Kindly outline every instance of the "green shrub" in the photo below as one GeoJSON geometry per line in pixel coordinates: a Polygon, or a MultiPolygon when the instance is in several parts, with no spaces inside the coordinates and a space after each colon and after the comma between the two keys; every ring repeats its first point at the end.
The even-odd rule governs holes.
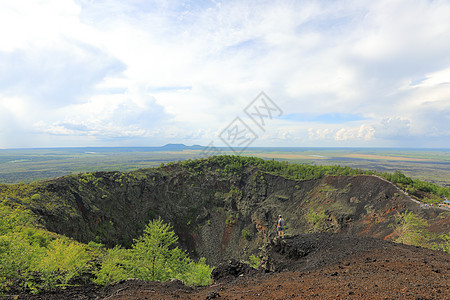
{"type": "Polygon", "coordinates": [[[25,226],[33,226],[36,222],[36,218],[30,211],[20,207],[13,208],[3,204],[0,204],[0,235],[14,230],[18,230],[25,226]]]}
{"type": "Polygon", "coordinates": [[[320,210],[315,210],[314,208],[310,208],[305,216],[308,223],[312,232],[318,232],[323,231],[327,229],[328,225],[326,221],[328,217],[327,216],[324,211],[320,210]]]}
{"type": "Polygon", "coordinates": [[[432,249],[435,249],[450,253],[450,233],[446,233],[448,234],[443,234],[439,236],[438,237],[437,239],[438,241],[434,243],[433,242],[432,249]]]}
{"type": "Polygon", "coordinates": [[[244,228],[241,232],[242,236],[243,237],[247,240],[250,241],[251,239],[251,235],[248,230],[244,228]]]}
{"type": "Polygon", "coordinates": [[[90,258],[87,251],[87,248],[83,245],[77,242],[71,241],[69,239],[59,238],[52,241],[47,249],[45,254],[38,263],[35,270],[40,273],[43,281],[43,288],[53,288],[58,285],[65,286],[69,283],[69,281],[88,271],[90,258]]]}
{"type": "Polygon", "coordinates": [[[89,250],[87,246],[50,232],[35,227],[35,218],[29,211],[19,207],[13,209],[0,203],[0,293],[9,289],[13,283],[24,291],[37,292],[41,289],[52,288],[59,285],[65,286],[73,279],[78,277],[83,273],[89,271],[90,265],[93,255],[89,250]]]}
{"type": "Polygon", "coordinates": [[[254,255],[250,255],[249,258],[249,263],[252,268],[257,269],[258,269],[261,263],[260,259],[256,256],[254,255]]]}
{"type": "Polygon", "coordinates": [[[237,219],[238,218],[231,213],[228,213],[227,215],[226,224],[227,226],[234,225],[236,223],[237,219]]]}
{"type": "Polygon", "coordinates": [[[94,271],[95,278],[93,281],[98,284],[105,285],[121,280],[124,280],[131,277],[130,273],[127,269],[124,263],[129,262],[130,260],[130,251],[123,249],[118,246],[107,250],[106,254],[102,257],[101,262],[101,267],[97,270],[94,271]]]}
{"type": "Polygon", "coordinates": [[[425,247],[429,246],[430,234],[427,230],[428,223],[423,219],[418,216],[412,212],[407,211],[396,218],[398,223],[395,229],[399,237],[394,241],[396,242],[405,244],[425,247]]]}
{"type": "Polygon", "coordinates": [[[0,281],[0,291],[8,291],[11,285],[16,281],[23,289],[36,290],[33,284],[32,277],[32,268],[40,259],[43,253],[40,248],[30,244],[28,236],[20,232],[10,232],[7,234],[0,236],[0,276],[4,278],[0,281]]]}
{"type": "Polygon", "coordinates": [[[396,221],[395,230],[399,237],[394,242],[400,243],[438,250],[444,251],[450,253],[450,233],[438,235],[428,231],[428,225],[427,221],[421,218],[412,212],[407,211],[396,217],[396,221]]]}
{"type": "Polygon", "coordinates": [[[201,258],[198,263],[190,262],[187,269],[186,273],[180,275],[180,279],[184,281],[185,284],[193,286],[205,286],[210,284],[211,280],[210,276],[213,268],[206,264],[206,258],[201,258]]]}

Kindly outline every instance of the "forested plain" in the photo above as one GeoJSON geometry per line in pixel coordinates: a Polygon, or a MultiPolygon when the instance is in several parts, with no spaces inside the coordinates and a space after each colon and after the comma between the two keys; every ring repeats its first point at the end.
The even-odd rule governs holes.
{"type": "MultiPolygon", "coordinates": [[[[162,163],[174,162],[206,157],[208,153],[204,151],[198,146],[192,147],[181,145],[168,145],[160,147],[76,148],[22,149],[0,149],[0,183],[28,183],[33,181],[57,177],[65,175],[96,171],[127,171],[158,166],[162,163]]],[[[450,149],[400,149],[378,148],[293,148],[249,148],[244,151],[236,153],[226,148],[219,148],[218,154],[239,154],[245,156],[255,156],[270,160],[285,161],[311,165],[346,166],[359,169],[393,173],[398,170],[410,178],[435,183],[442,186],[450,186],[450,149]]]]}

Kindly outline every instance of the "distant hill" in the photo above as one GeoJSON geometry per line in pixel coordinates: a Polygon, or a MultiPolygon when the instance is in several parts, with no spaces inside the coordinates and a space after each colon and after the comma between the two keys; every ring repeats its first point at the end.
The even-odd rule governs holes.
{"type": "Polygon", "coordinates": [[[161,147],[154,147],[163,150],[179,151],[186,150],[202,150],[206,147],[198,145],[188,146],[187,146],[183,144],[167,144],[161,147]]]}

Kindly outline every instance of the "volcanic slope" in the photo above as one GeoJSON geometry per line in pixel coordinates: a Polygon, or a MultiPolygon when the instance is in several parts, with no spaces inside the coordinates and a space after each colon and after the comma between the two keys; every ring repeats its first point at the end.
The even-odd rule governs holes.
{"type": "Polygon", "coordinates": [[[214,270],[212,275],[214,282],[208,287],[193,288],[184,286],[180,281],[164,282],[146,282],[135,280],[121,281],[106,287],[89,286],[71,287],[51,293],[46,293],[35,296],[21,294],[17,299],[239,299],[450,299],[450,254],[418,247],[403,245],[372,238],[339,234],[317,233],[273,239],[265,246],[261,255],[262,269],[257,271],[242,263],[237,261],[221,265],[214,270]]]}
{"type": "Polygon", "coordinates": [[[73,175],[27,185],[0,186],[2,197],[11,203],[18,202],[29,208],[40,217],[41,222],[47,229],[76,239],[86,243],[90,241],[101,242],[111,247],[118,244],[128,246],[141,234],[144,227],[150,220],[160,217],[173,225],[181,246],[188,251],[191,257],[205,257],[209,264],[217,265],[230,259],[248,259],[250,255],[259,253],[259,248],[276,236],[276,219],[280,213],[286,220],[286,234],[293,235],[315,232],[328,232],[373,237],[381,239],[396,239],[395,225],[399,216],[407,210],[413,212],[428,222],[429,230],[437,234],[449,233],[450,229],[450,212],[437,209],[423,209],[393,185],[373,175],[337,175],[331,176],[326,174],[352,174],[350,168],[302,166],[294,168],[290,165],[274,161],[264,161],[260,159],[230,156],[220,156],[207,159],[191,161],[125,173],[117,172],[102,172],[73,175]],[[293,171],[280,176],[280,167],[293,171]]]}

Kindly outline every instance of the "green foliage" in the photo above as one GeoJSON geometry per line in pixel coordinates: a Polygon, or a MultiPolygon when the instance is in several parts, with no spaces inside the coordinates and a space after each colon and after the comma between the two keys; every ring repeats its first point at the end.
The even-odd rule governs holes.
{"type": "Polygon", "coordinates": [[[430,194],[429,196],[422,199],[423,202],[433,204],[437,204],[441,202],[442,202],[443,199],[442,198],[437,196],[433,194],[430,194]]]}
{"type": "Polygon", "coordinates": [[[405,188],[405,192],[412,195],[413,193],[414,195],[417,191],[417,189],[412,186],[408,186],[405,188]]]}
{"type": "Polygon", "coordinates": [[[96,187],[99,185],[97,184],[103,180],[101,177],[97,178],[95,173],[83,173],[82,175],[81,173],[78,179],[80,183],[85,184],[90,184],[96,187]]]}
{"type": "Polygon", "coordinates": [[[243,238],[249,241],[251,240],[251,236],[250,232],[246,229],[244,228],[241,232],[243,238]]]}
{"type": "Polygon", "coordinates": [[[36,201],[40,200],[41,199],[41,195],[39,194],[34,194],[33,196],[32,194],[31,200],[36,201]]]}
{"type": "Polygon", "coordinates": [[[131,249],[127,250],[116,247],[107,251],[106,255],[102,259],[101,268],[95,273],[96,277],[95,282],[99,284],[108,284],[115,281],[128,278],[135,278],[143,280],[152,281],[158,280],[163,281],[173,278],[178,278],[182,280],[187,284],[196,285],[202,285],[209,284],[210,279],[211,268],[205,264],[205,260],[201,259],[198,263],[194,263],[187,255],[187,253],[174,246],[178,239],[170,225],[165,223],[159,218],[148,223],[141,238],[135,239],[131,249]]]}
{"type": "Polygon", "coordinates": [[[33,234],[23,230],[35,223],[35,218],[30,212],[19,207],[13,208],[1,203],[0,206],[0,291],[7,291],[13,285],[14,281],[18,282],[24,289],[28,286],[27,282],[31,275],[30,267],[38,261],[41,254],[39,245],[33,242],[32,238],[33,234]]]}
{"type": "Polygon", "coordinates": [[[339,189],[333,188],[330,186],[326,184],[323,184],[319,190],[317,191],[320,193],[326,194],[329,193],[335,192],[339,189]]]}
{"type": "Polygon", "coordinates": [[[40,248],[31,244],[26,235],[20,232],[11,232],[0,236],[0,276],[2,277],[0,283],[0,291],[8,291],[15,281],[24,289],[36,290],[33,284],[32,277],[32,269],[31,267],[37,263],[42,255],[40,248]]]}
{"type": "Polygon", "coordinates": [[[229,193],[226,194],[227,197],[236,198],[238,198],[242,196],[242,191],[238,188],[236,186],[232,185],[230,189],[229,193]]]}
{"type": "Polygon", "coordinates": [[[408,177],[399,171],[395,171],[393,174],[389,173],[379,173],[378,175],[389,181],[390,181],[399,185],[408,193],[412,195],[417,195],[418,191],[426,192],[432,195],[421,200],[426,203],[438,203],[443,200],[439,197],[450,197],[450,187],[445,187],[437,185],[433,183],[427,182],[421,180],[415,179],[414,180],[408,177]]]}
{"type": "Polygon", "coordinates": [[[201,258],[197,263],[190,261],[188,265],[187,270],[184,274],[180,274],[180,279],[184,281],[185,284],[193,286],[205,286],[210,284],[211,282],[210,276],[213,268],[206,264],[206,258],[201,258]]]}
{"type": "Polygon", "coordinates": [[[66,286],[72,278],[73,279],[88,271],[90,267],[89,262],[91,258],[87,250],[86,246],[68,239],[59,238],[52,241],[47,248],[44,254],[34,267],[35,271],[39,272],[44,283],[43,288],[53,288],[58,285],[66,286]]]}
{"type": "Polygon", "coordinates": [[[226,225],[232,225],[236,224],[237,219],[239,214],[236,215],[236,216],[231,213],[229,213],[227,214],[226,225]]]}
{"type": "Polygon", "coordinates": [[[66,286],[84,274],[94,273],[95,277],[94,282],[98,284],[106,284],[116,281],[129,278],[138,278],[144,280],[167,280],[173,278],[178,278],[191,285],[206,285],[210,283],[210,275],[212,270],[202,258],[197,264],[187,257],[187,253],[174,246],[178,239],[170,225],[165,223],[160,219],[152,221],[146,227],[142,236],[135,240],[131,249],[124,249],[117,247],[104,251],[102,244],[91,242],[86,245],[35,227],[35,218],[30,212],[20,207],[14,208],[0,204],[0,292],[9,290],[12,286],[19,287],[25,291],[38,292],[43,289],[49,289],[59,286],[66,286]],[[102,253],[101,264],[98,269],[93,269],[93,260],[102,253]]]}
{"type": "Polygon", "coordinates": [[[261,263],[260,259],[258,257],[254,255],[250,255],[249,258],[249,264],[252,268],[257,269],[258,269],[261,263]]]}
{"type": "Polygon", "coordinates": [[[450,233],[439,235],[437,235],[428,231],[428,225],[427,221],[421,218],[412,212],[408,211],[400,215],[396,219],[397,223],[395,227],[396,233],[399,235],[395,242],[411,245],[419,246],[432,249],[444,251],[450,253],[450,233]]]}
{"type": "MultiPolygon", "coordinates": [[[[210,157],[207,161],[202,161],[202,164],[209,164],[218,166],[222,168],[226,171],[226,174],[242,174],[246,166],[254,166],[264,172],[272,173],[296,180],[304,180],[324,177],[330,175],[337,175],[335,176],[346,175],[373,174],[373,171],[366,171],[359,169],[353,169],[349,167],[336,166],[319,166],[304,164],[292,164],[285,161],[265,160],[261,158],[223,155],[210,157]]],[[[192,160],[189,164],[193,164],[192,160]]]]}
{"type": "MultiPolygon", "coordinates": [[[[37,292],[41,289],[67,285],[93,270],[92,262],[97,256],[102,255],[100,267],[94,271],[96,283],[105,284],[127,278],[139,278],[145,280],[166,280],[172,278],[181,278],[186,284],[197,285],[209,284],[211,269],[202,258],[198,263],[191,261],[185,252],[174,246],[178,240],[170,225],[163,223],[161,219],[150,222],[146,228],[143,236],[135,240],[131,249],[116,248],[104,250],[102,245],[91,242],[87,246],[39,228],[34,215],[18,203],[22,203],[28,207],[50,211],[60,208],[66,209],[68,204],[63,199],[57,198],[46,189],[46,182],[29,184],[0,185],[0,292],[9,290],[13,285],[27,291],[37,292]]],[[[306,180],[330,176],[372,174],[375,172],[338,166],[317,166],[305,164],[293,164],[282,161],[268,160],[252,157],[226,156],[216,156],[208,159],[190,160],[178,164],[168,163],[163,170],[187,170],[195,174],[211,174],[217,177],[222,176],[232,181],[229,194],[215,193],[217,199],[242,197],[242,191],[236,183],[244,173],[254,172],[255,185],[263,184],[269,173],[297,180],[306,180]]],[[[427,222],[408,211],[398,218],[396,231],[400,234],[397,242],[417,245],[449,252],[450,234],[437,236],[427,232],[427,222]]],[[[400,186],[410,194],[423,197],[429,202],[440,202],[443,196],[450,197],[450,189],[419,180],[414,180],[397,171],[392,174],[385,173],[379,174],[400,186]]],[[[328,230],[327,216],[324,210],[310,208],[304,216],[312,232],[328,230]]],[[[73,176],[69,178],[80,191],[90,192],[92,188],[102,184],[102,177],[95,173],[87,173],[73,176]]],[[[123,173],[117,172],[110,176],[110,180],[122,186],[138,178],[148,178],[139,173],[123,173]]],[[[108,222],[98,223],[96,234],[105,235],[115,230],[113,224],[108,222]]],[[[229,213],[226,219],[226,224],[231,226],[237,222],[239,215],[229,213]]],[[[97,196],[103,199],[109,198],[109,193],[101,189],[97,196]]],[[[243,229],[241,233],[243,238],[250,240],[250,231],[243,229]]],[[[326,185],[319,191],[325,194],[333,190],[326,185]]],[[[147,180],[155,182],[158,177],[150,176],[147,180]]],[[[216,208],[217,212],[225,214],[224,208],[216,208]]],[[[278,199],[288,199],[281,194],[278,199]]],[[[157,168],[154,172],[165,173],[157,168]]]]}
{"type": "Polygon", "coordinates": [[[9,232],[14,230],[19,229],[25,226],[31,226],[35,224],[36,220],[35,216],[31,212],[20,207],[13,208],[4,204],[0,203],[0,235],[5,234],[9,232]]]}
{"type": "Polygon", "coordinates": [[[419,180],[414,180],[412,184],[412,186],[418,190],[423,190],[421,191],[432,193],[439,196],[450,197],[450,187],[446,187],[440,186],[437,185],[432,183],[419,180]]]}
{"type": "Polygon", "coordinates": [[[164,223],[160,218],[150,222],[145,229],[143,236],[135,240],[131,252],[134,259],[134,263],[132,267],[133,277],[150,281],[159,280],[163,281],[171,278],[175,278],[177,275],[185,272],[188,264],[188,258],[186,253],[177,247],[171,248],[178,240],[170,225],[164,223]]]}
{"type": "Polygon", "coordinates": [[[13,208],[1,203],[0,208],[0,292],[7,291],[13,286],[25,291],[36,292],[42,289],[52,288],[58,285],[64,286],[74,279],[89,271],[90,263],[94,256],[87,246],[58,235],[36,227],[36,221],[34,215],[29,211],[19,206],[13,208]]]}
{"type": "Polygon", "coordinates": [[[313,209],[315,208],[310,208],[307,212],[305,216],[306,220],[309,225],[312,232],[320,232],[326,230],[328,226],[327,222],[326,222],[328,217],[327,216],[323,210],[313,209]]]}
{"type": "MultiPolygon", "coordinates": [[[[199,168],[204,165],[214,165],[223,168],[226,174],[242,175],[244,169],[248,166],[255,166],[261,171],[283,176],[295,180],[305,180],[322,178],[325,176],[344,176],[367,175],[372,175],[376,174],[392,182],[403,186],[408,193],[413,194],[420,190],[426,192],[431,193],[440,197],[450,197],[450,187],[444,187],[432,183],[419,180],[414,180],[408,177],[398,170],[393,173],[376,173],[371,170],[364,170],[357,168],[351,168],[347,166],[341,166],[337,165],[331,166],[322,166],[303,164],[289,163],[285,161],[265,160],[260,158],[252,157],[232,156],[225,155],[221,156],[214,156],[206,160],[189,161],[189,166],[199,168]]],[[[431,203],[437,198],[429,197],[423,200],[431,203]]],[[[254,178],[256,181],[256,174],[254,178]]]]}
{"type": "Polygon", "coordinates": [[[450,232],[446,234],[439,235],[437,239],[437,242],[434,242],[431,248],[439,250],[450,253],[450,232]]]}
{"type": "Polygon", "coordinates": [[[94,271],[95,278],[93,283],[104,285],[114,282],[127,279],[131,277],[131,273],[125,264],[131,261],[130,251],[122,248],[118,246],[108,250],[101,259],[101,267],[97,270],[94,271]]]}
{"type": "Polygon", "coordinates": [[[396,218],[398,223],[395,229],[398,234],[398,238],[394,241],[400,243],[425,247],[427,246],[430,239],[430,235],[427,230],[428,225],[426,221],[418,216],[412,212],[407,211],[396,218]]]}

